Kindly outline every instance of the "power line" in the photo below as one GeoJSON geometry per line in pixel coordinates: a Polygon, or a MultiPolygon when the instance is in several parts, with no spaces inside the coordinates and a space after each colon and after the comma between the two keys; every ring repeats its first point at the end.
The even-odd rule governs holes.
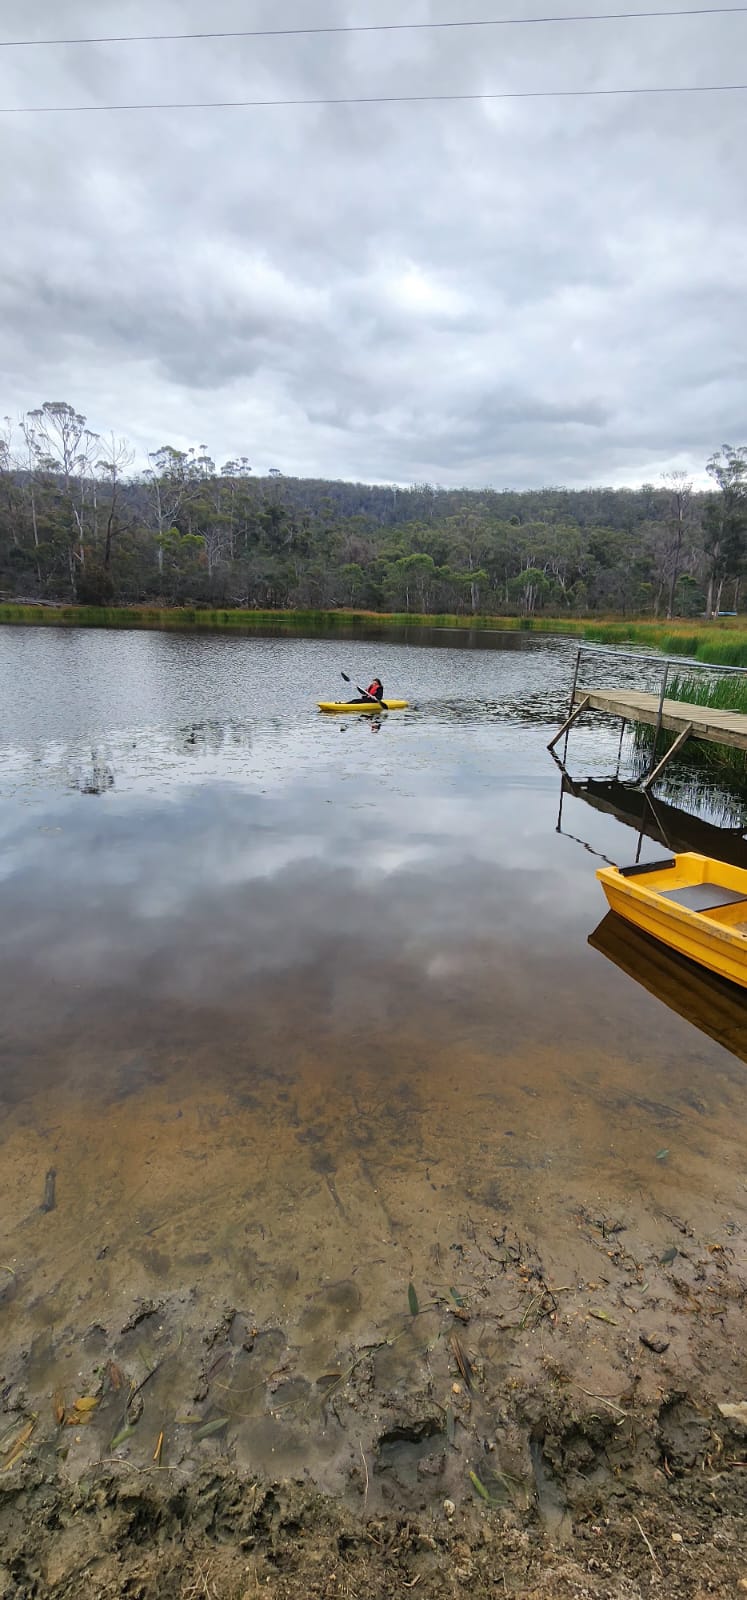
{"type": "Polygon", "coordinates": [[[747,92],[747,83],[700,85],[675,85],[590,89],[558,89],[475,93],[413,94],[261,100],[235,100],[200,102],[167,102],[24,106],[0,106],[0,115],[153,111],[329,107],[384,104],[405,104],[510,101],[548,99],[701,94],[747,92]]]}
{"type": "Polygon", "coordinates": [[[421,22],[331,25],[304,27],[170,33],[40,39],[0,40],[0,49],[17,48],[159,42],[195,41],[292,37],[319,35],[363,34],[488,28],[549,24],[558,24],[637,19],[742,14],[747,11],[746,5],[667,9],[520,17],[504,17],[485,19],[421,22]]]}

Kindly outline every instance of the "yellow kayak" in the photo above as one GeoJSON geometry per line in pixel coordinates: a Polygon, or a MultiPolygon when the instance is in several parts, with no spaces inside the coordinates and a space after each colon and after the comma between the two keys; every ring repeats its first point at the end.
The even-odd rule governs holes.
{"type": "Polygon", "coordinates": [[[597,872],[612,910],[674,950],[736,984],[747,987],[747,871],[698,854],[685,852],[663,861],[633,867],[601,869],[597,872]]]}
{"type": "Polygon", "coordinates": [[[380,711],[402,710],[407,708],[409,703],[404,700],[391,699],[381,702],[318,702],[320,711],[332,713],[365,713],[374,714],[380,711]]]}

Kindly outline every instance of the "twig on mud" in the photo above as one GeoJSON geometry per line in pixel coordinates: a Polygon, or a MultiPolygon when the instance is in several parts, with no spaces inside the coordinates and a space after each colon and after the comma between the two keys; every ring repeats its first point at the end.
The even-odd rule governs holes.
{"type": "Polygon", "coordinates": [[[534,1297],[526,1308],[523,1316],[519,1325],[521,1329],[525,1329],[529,1317],[535,1306],[541,1302],[543,1297],[541,1294],[534,1297]]]}
{"type": "Polygon", "coordinates": [[[190,1584],[189,1588],[183,1591],[184,1600],[197,1600],[201,1596],[205,1596],[209,1600],[217,1600],[218,1591],[213,1580],[213,1568],[211,1562],[207,1562],[204,1566],[197,1566],[195,1580],[190,1584]]]}
{"type": "Polygon", "coordinates": [[[403,1587],[406,1589],[413,1589],[420,1581],[422,1574],[418,1574],[412,1581],[408,1582],[403,1582],[403,1587]]]}
{"type": "MultiPolygon", "coordinates": [[[[413,1321],[412,1315],[408,1315],[405,1324],[398,1333],[373,1342],[363,1347],[347,1370],[340,1373],[339,1377],[324,1394],[325,1401],[329,1400],[350,1378],[361,1363],[378,1350],[391,1347],[407,1334],[413,1321]]],[[[425,1312],[439,1308],[439,1302],[434,1302],[419,1308],[419,1317],[425,1312]]],[[[426,1352],[433,1348],[433,1344],[424,1346],[426,1352]]]]}
{"type": "Polygon", "coordinates": [[[365,1454],[363,1449],[362,1442],[359,1437],[358,1442],[363,1464],[365,1477],[364,1500],[364,1504],[363,1508],[365,1513],[369,1488],[369,1477],[365,1454]]]}
{"type": "Polygon", "coordinates": [[[637,1517],[633,1514],[633,1519],[649,1552],[653,1562],[660,1574],[662,1569],[654,1551],[650,1541],[637,1517]]]}
{"type": "MultiPolygon", "coordinates": [[[[163,1366],[166,1361],[175,1353],[179,1346],[169,1351],[157,1361],[153,1367],[148,1370],[145,1377],[136,1385],[131,1387],[125,1405],[124,1411],[122,1416],[121,1431],[127,1428],[131,1409],[134,1400],[163,1366]]],[[[140,1418],[136,1416],[131,1426],[135,1426],[140,1418]]],[[[119,1435],[115,1435],[115,1441],[119,1435]]]]}
{"type": "Polygon", "coordinates": [[[468,1391],[472,1389],[474,1376],[472,1365],[458,1337],[454,1333],[449,1340],[449,1346],[468,1391]]]}
{"type": "Polygon", "coordinates": [[[580,1391],[589,1397],[599,1401],[607,1406],[622,1418],[627,1418],[632,1414],[625,1410],[603,1395],[591,1392],[579,1385],[580,1391]]]}

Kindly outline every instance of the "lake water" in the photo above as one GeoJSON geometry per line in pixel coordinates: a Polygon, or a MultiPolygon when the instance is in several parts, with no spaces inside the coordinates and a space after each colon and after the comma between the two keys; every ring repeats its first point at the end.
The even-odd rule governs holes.
{"type": "MultiPolygon", "coordinates": [[[[230,1368],[238,1460],[293,1469],[307,1447],[271,1406],[239,1402],[277,1370],[302,1387],[339,1368],[341,1339],[359,1339],[407,1306],[408,1284],[457,1286],[470,1225],[530,1235],[556,1285],[581,1272],[578,1216],[622,1209],[654,1253],[668,1244],[673,1213],[715,1229],[745,1210],[745,1038],[742,1001],[706,980],[700,997],[675,968],[657,979],[644,942],[621,956],[594,935],[606,912],[591,850],[620,862],[635,858],[637,832],[567,795],[559,833],[560,774],[545,746],[566,713],[575,645],[515,637],[487,652],[403,644],[5,628],[0,631],[0,1258],[14,1274],[9,1336],[24,1345],[29,1388],[82,1383],[83,1351],[117,1334],[126,1353],[133,1305],[163,1326],[217,1328],[237,1317],[274,1337],[258,1378],[230,1368]],[[341,695],[341,672],[364,684],[375,674],[412,709],[381,719],[319,715],[315,700],[341,695]],[[39,1212],[47,1171],[55,1169],[56,1209],[39,1212]]],[[[616,728],[595,718],[572,734],[568,761],[582,775],[615,773],[616,728]]],[[[340,1444],[317,1444],[314,1477],[336,1483],[340,1444]]],[[[596,674],[611,683],[646,671],[607,661],[596,674]]],[[[153,1394],[164,1407],[177,1393],[174,1379],[153,1394]]],[[[662,851],[646,838],[644,860],[662,851]]]]}

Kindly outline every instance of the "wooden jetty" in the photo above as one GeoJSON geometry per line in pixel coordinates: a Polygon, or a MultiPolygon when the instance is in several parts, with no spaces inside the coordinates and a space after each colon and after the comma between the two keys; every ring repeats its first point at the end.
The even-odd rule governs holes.
{"type": "Polygon", "coordinates": [[[651,768],[641,783],[641,788],[649,788],[672,759],[690,738],[747,751],[747,715],[672,699],[666,696],[667,677],[674,662],[662,660],[664,675],[660,694],[649,693],[623,687],[611,688],[596,687],[580,688],[577,683],[583,646],[578,654],[568,716],[548,746],[551,751],[585,711],[592,710],[620,718],[622,722],[621,737],[628,722],[642,723],[656,728],[651,768]],[[662,730],[676,734],[673,743],[657,763],[657,751],[659,736],[662,730]]]}
{"type": "MultiPolygon", "coordinates": [[[[661,709],[661,727],[677,734],[747,750],[747,715],[664,698],[661,709]]],[[[615,688],[574,691],[574,705],[579,710],[588,708],[608,713],[628,721],[635,721],[656,727],[659,722],[659,695],[644,692],[615,688]]]]}

